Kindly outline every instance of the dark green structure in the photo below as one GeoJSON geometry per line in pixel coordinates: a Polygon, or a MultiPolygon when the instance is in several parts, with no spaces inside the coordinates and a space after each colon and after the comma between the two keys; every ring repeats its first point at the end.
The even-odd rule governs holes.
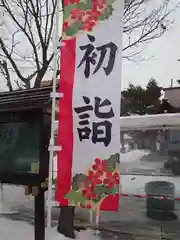
{"type": "Polygon", "coordinates": [[[48,110],[51,106],[51,99],[50,97],[51,87],[44,87],[46,88],[33,89],[10,92],[2,93],[0,95],[0,181],[6,183],[26,185],[29,184],[36,185],[45,180],[48,176],[48,168],[49,156],[48,149],[50,134],[50,115],[48,110]]]}

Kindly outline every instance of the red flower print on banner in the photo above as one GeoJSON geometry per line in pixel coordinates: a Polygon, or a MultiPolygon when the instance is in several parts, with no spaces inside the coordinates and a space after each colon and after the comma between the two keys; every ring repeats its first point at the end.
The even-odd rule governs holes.
{"type": "Polygon", "coordinates": [[[97,159],[96,157],[95,162],[92,166],[93,171],[94,170],[101,175],[105,174],[103,173],[106,172],[106,161],[104,160],[102,160],[98,158],[97,159]]]}
{"type": "Polygon", "coordinates": [[[95,21],[87,21],[83,24],[82,29],[82,30],[87,31],[92,31],[93,27],[96,25],[95,21]]]}
{"type": "Polygon", "coordinates": [[[90,209],[92,208],[92,205],[90,204],[80,204],[80,207],[90,209]]]}
{"type": "Polygon", "coordinates": [[[101,12],[96,9],[94,9],[86,11],[86,15],[88,16],[87,20],[90,21],[92,20],[97,21],[101,13],[101,12]]]}
{"type": "Polygon", "coordinates": [[[65,31],[68,27],[69,26],[68,22],[65,21],[63,24],[63,31],[65,31]]]}
{"type": "Polygon", "coordinates": [[[98,23],[103,21],[108,20],[113,13],[114,9],[113,5],[116,0],[108,1],[110,0],[93,0],[89,1],[81,0],[64,0],[64,21],[68,21],[69,25],[68,28],[64,28],[62,38],[65,39],[70,39],[76,36],[80,33],[87,32],[91,32],[98,23]]]}
{"type": "Polygon", "coordinates": [[[106,178],[104,180],[104,184],[108,185],[108,188],[113,188],[114,186],[119,184],[120,182],[120,178],[118,173],[117,172],[113,173],[111,172],[107,172],[106,174],[106,178]]]}
{"type": "Polygon", "coordinates": [[[106,5],[106,0],[92,0],[92,5],[94,10],[95,7],[95,9],[100,8],[98,9],[103,9],[106,5]]]}
{"type": "Polygon", "coordinates": [[[120,177],[117,171],[119,167],[119,162],[120,162],[118,153],[111,155],[107,160],[103,160],[99,158],[95,158],[95,159],[92,165],[89,169],[88,174],[78,173],[73,177],[72,185],[72,189],[66,194],[66,197],[70,203],[76,206],[88,209],[91,208],[96,209],[102,205],[102,209],[116,210],[117,208],[119,196],[119,188],[118,186],[120,182],[120,177]],[[113,204],[113,206],[110,205],[113,204]]]}
{"type": "Polygon", "coordinates": [[[64,6],[67,6],[70,2],[72,4],[76,4],[80,3],[80,0],[64,0],[64,6]]]}
{"type": "Polygon", "coordinates": [[[69,0],[69,3],[75,4],[79,4],[80,2],[80,0],[69,0]]]}
{"type": "Polygon", "coordinates": [[[87,204],[86,207],[88,209],[89,209],[93,206],[91,204],[87,204]]]}
{"type": "Polygon", "coordinates": [[[69,4],[69,0],[64,0],[64,6],[67,6],[69,4]]]}
{"type": "Polygon", "coordinates": [[[85,11],[83,11],[79,9],[73,9],[75,10],[71,10],[71,17],[72,19],[82,21],[82,19],[85,15],[86,14],[85,11]]]}
{"type": "Polygon", "coordinates": [[[96,198],[96,194],[93,192],[94,188],[92,185],[85,185],[82,191],[83,196],[88,200],[92,200],[96,198]]]}
{"type": "Polygon", "coordinates": [[[102,184],[102,180],[100,178],[99,180],[100,174],[98,172],[94,173],[94,172],[90,170],[88,173],[88,181],[91,185],[95,186],[101,184],[102,184]]]}

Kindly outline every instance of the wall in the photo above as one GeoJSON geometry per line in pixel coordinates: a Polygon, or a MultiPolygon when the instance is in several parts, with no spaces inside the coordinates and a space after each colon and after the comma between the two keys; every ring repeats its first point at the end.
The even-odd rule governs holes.
{"type": "Polygon", "coordinates": [[[175,87],[177,88],[171,88],[163,90],[165,91],[165,98],[168,98],[169,102],[175,107],[180,107],[180,87],[175,87]]]}

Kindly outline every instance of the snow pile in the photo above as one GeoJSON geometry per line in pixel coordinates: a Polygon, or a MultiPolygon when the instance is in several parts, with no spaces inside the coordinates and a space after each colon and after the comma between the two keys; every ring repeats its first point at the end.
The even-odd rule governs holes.
{"type": "MultiPolygon", "coordinates": [[[[34,238],[34,228],[33,226],[28,224],[28,223],[17,221],[13,221],[5,218],[1,218],[0,216],[0,240],[25,240],[23,239],[29,240],[33,240],[34,238]]],[[[53,229],[46,229],[46,240],[69,240],[69,238],[67,238],[60,234],[56,231],[56,228],[51,228],[53,229]]],[[[93,231],[89,230],[85,231],[84,231],[77,233],[76,234],[77,238],[75,239],[82,240],[97,240],[98,238],[93,231]]]]}
{"type": "Polygon", "coordinates": [[[125,153],[123,153],[120,155],[120,159],[121,163],[124,162],[132,162],[137,161],[139,160],[140,162],[140,158],[149,154],[149,151],[136,149],[125,153]]]}

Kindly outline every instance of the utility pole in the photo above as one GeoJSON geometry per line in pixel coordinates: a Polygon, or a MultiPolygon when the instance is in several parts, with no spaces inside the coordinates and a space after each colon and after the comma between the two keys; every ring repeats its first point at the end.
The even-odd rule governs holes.
{"type": "Polygon", "coordinates": [[[170,87],[172,88],[173,86],[173,79],[171,79],[170,87]]]}

